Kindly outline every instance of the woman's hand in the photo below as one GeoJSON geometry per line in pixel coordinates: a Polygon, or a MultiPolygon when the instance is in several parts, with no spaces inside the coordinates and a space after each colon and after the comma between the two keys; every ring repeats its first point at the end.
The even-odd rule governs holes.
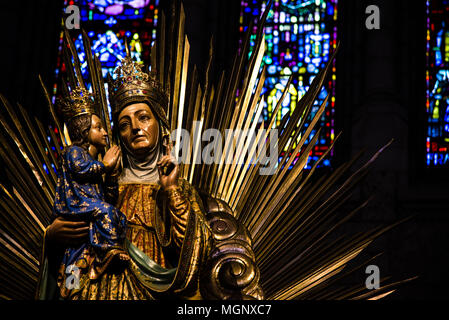
{"type": "Polygon", "coordinates": [[[170,188],[178,187],[179,167],[174,157],[171,153],[172,149],[172,145],[170,143],[169,145],[167,154],[160,159],[157,164],[159,175],[160,182],[163,190],[167,190],[170,188]]]}
{"type": "Polygon", "coordinates": [[[111,171],[116,167],[121,154],[121,150],[118,146],[114,145],[107,151],[103,159],[103,163],[105,166],[106,172],[110,172],[111,171]]]}
{"type": "Polygon", "coordinates": [[[47,230],[46,236],[48,241],[55,244],[59,244],[65,246],[76,246],[86,242],[88,240],[89,224],[83,221],[70,221],[66,220],[61,217],[57,217],[52,223],[47,230]]]}

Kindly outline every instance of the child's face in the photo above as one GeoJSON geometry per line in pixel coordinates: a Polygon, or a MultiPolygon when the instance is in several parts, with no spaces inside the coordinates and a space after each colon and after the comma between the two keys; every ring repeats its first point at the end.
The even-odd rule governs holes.
{"type": "Polygon", "coordinates": [[[99,149],[103,149],[107,144],[107,133],[103,127],[102,124],[101,119],[96,115],[92,115],[91,125],[88,137],[89,143],[93,145],[99,149]]]}

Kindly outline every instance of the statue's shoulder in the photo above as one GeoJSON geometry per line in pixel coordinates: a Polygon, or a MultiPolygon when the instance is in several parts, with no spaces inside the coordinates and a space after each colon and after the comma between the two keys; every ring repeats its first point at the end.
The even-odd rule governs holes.
{"type": "Polygon", "coordinates": [[[66,152],[84,152],[82,153],[86,152],[86,150],[79,146],[75,145],[70,145],[65,148],[66,152]]]}
{"type": "Polygon", "coordinates": [[[66,158],[68,157],[71,158],[76,158],[80,156],[85,155],[83,154],[88,152],[87,151],[80,147],[75,145],[71,145],[66,147],[65,147],[62,152],[62,156],[66,158]]]}

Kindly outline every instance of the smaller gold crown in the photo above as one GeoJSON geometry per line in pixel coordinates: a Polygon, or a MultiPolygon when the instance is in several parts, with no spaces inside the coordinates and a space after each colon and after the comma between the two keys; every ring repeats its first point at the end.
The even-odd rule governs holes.
{"type": "Polygon", "coordinates": [[[112,110],[114,114],[118,113],[128,104],[140,102],[147,102],[152,110],[161,121],[169,128],[168,121],[166,114],[166,110],[168,107],[168,95],[163,86],[156,78],[156,76],[153,72],[146,73],[142,71],[142,66],[133,61],[131,57],[128,55],[121,60],[121,65],[116,68],[114,72],[116,76],[115,80],[109,78],[109,98],[112,110]]]}
{"type": "Polygon", "coordinates": [[[69,95],[58,99],[59,104],[65,121],[68,121],[73,118],[79,115],[84,114],[91,114],[96,113],[96,110],[93,96],[91,95],[89,91],[85,89],[80,87],[76,87],[70,91],[69,95]]]}

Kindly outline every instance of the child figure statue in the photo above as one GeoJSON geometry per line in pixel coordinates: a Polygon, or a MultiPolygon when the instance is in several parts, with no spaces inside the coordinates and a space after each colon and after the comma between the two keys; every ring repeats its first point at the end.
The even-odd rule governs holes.
{"type": "Polygon", "coordinates": [[[78,88],[71,92],[69,97],[64,98],[60,102],[72,145],[65,148],[62,153],[62,161],[57,186],[53,212],[56,217],[61,217],[75,221],[84,221],[89,222],[89,241],[76,248],[66,248],[58,278],[58,283],[62,297],[67,297],[74,286],[67,285],[67,278],[75,268],[82,269],[83,281],[90,281],[98,278],[109,265],[124,265],[130,259],[124,248],[126,221],[125,215],[105,201],[105,197],[103,189],[103,174],[109,174],[117,172],[121,152],[118,146],[111,147],[105,154],[102,162],[97,160],[99,153],[103,151],[107,144],[107,134],[101,123],[101,119],[96,115],[92,98],[87,90],[78,88]]]}

